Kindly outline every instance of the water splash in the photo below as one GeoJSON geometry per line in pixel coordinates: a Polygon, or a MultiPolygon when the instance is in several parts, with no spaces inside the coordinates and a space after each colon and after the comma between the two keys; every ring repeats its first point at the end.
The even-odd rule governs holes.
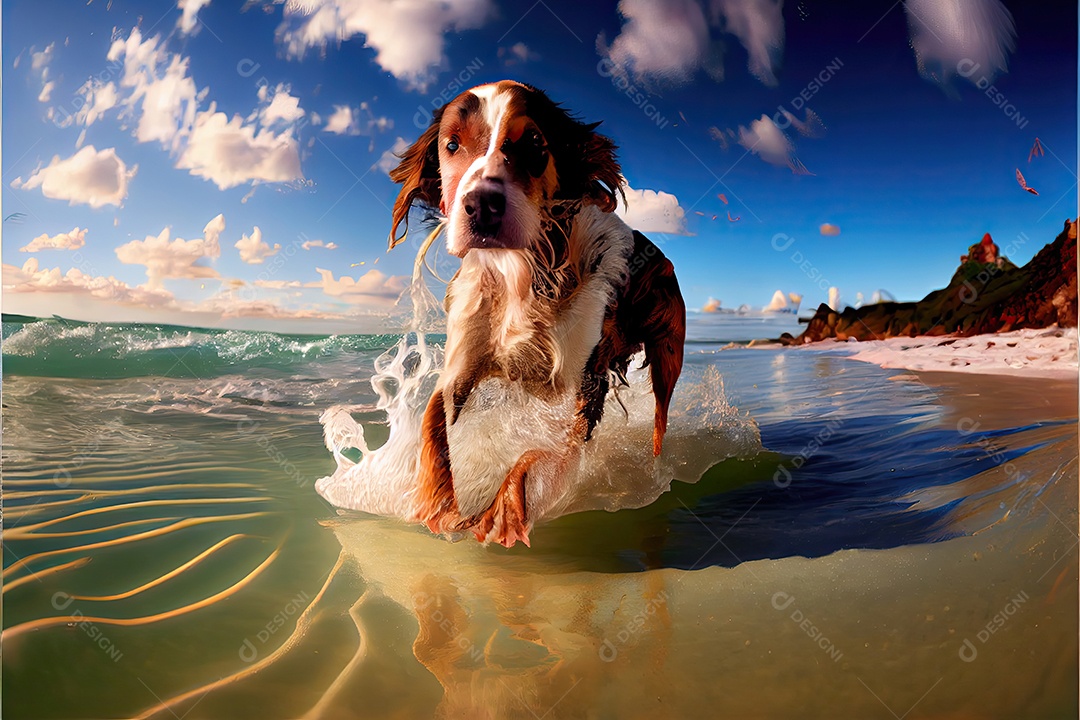
{"type": "MultiPolygon", "coordinates": [[[[593,509],[613,510],[646,506],[668,489],[672,481],[695,482],[714,464],[729,457],[753,455],[762,448],[756,423],[727,402],[720,373],[714,368],[698,369],[687,367],[673,397],[664,451],[657,459],[652,456],[653,400],[648,371],[641,368],[643,353],[632,360],[628,386],[608,394],[603,418],[577,460],[568,468],[561,482],[567,489],[551,507],[532,508],[534,522],[593,509]]],[[[385,414],[390,438],[380,448],[370,448],[364,426],[353,418],[349,406],[332,406],[321,415],[325,442],[338,464],[335,473],[316,482],[316,490],[335,506],[410,520],[418,468],[423,415],[442,369],[443,351],[439,345],[428,343],[424,333],[438,326],[440,307],[424,281],[425,253],[441,230],[440,226],[429,235],[417,255],[410,292],[414,310],[413,326],[396,345],[377,359],[371,385],[378,398],[376,410],[385,414]],[[357,452],[362,455],[358,462],[349,457],[357,452]]],[[[470,432],[514,426],[527,427],[544,422],[551,409],[533,401],[476,412],[467,421],[479,425],[470,432]]]]}

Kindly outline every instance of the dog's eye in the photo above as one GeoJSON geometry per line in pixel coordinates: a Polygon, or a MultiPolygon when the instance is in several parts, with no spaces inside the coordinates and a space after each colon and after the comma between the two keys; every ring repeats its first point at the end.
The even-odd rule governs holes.
{"type": "Polygon", "coordinates": [[[459,148],[459,143],[457,138],[451,138],[446,146],[447,151],[452,154],[456,152],[459,148]]]}
{"type": "Polygon", "coordinates": [[[532,145],[539,148],[544,148],[544,142],[542,137],[537,130],[530,130],[526,136],[527,141],[532,145]]]}

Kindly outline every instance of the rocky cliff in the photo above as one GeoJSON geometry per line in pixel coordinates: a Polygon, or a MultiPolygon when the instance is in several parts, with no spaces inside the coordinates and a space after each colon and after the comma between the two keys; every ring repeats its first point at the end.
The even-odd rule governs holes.
{"type": "Polygon", "coordinates": [[[1017,267],[1002,255],[988,233],[961,257],[961,264],[946,287],[931,293],[918,302],[897,303],[891,302],[835,311],[825,304],[821,304],[798,339],[786,334],[780,340],[789,344],[803,344],[829,338],[869,340],[903,336],[957,334],[963,336],[1028,328],[1041,328],[1056,324],[1063,327],[1075,327],[1077,323],[1077,280],[1076,221],[1066,221],[1063,231],[1023,267],[1017,267]]]}

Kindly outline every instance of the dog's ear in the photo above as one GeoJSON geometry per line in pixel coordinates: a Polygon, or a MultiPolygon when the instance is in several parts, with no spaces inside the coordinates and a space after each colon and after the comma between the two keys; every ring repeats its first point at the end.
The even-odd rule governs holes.
{"type": "Polygon", "coordinates": [[[389,250],[403,241],[408,231],[408,215],[413,203],[417,201],[430,208],[438,209],[441,202],[441,181],[439,173],[438,137],[443,108],[439,108],[433,114],[431,123],[421,136],[400,156],[401,162],[390,173],[391,180],[402,185],[392,211],[392,225],[389,237],[389,250]],[[404,221],[405,231],[398,237],[398,228],[404,221]]]}
{"type": "Polygon", "coordinates": [[[616,155],[616,146],[613,141],[594,130],[600,123],[585,124],[587,135],[584,145],[584,159],[585,173],[593,187],[592,195],[597,201],[598,206],[606,213],[616,210],[617,196],[622,196],[625,205],[624,179],[616,155]]]}
{"type": "Polygon", "coordinates": [[[539,125],[555,158],[559,177],[559,189],[555,197],[574,199],[589,199],[607,213],[615,210],[617,197],[624,194],[624,182],[616,155],[617,148],[613,140],[595,131],[601,123],[585,123],[551,100],[540,90],[531,87],[526,103],[526,111],[539,125]]]}

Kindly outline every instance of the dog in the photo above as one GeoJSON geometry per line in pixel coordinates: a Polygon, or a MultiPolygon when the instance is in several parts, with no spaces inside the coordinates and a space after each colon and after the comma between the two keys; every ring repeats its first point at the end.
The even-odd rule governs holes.
{"type": "Polygon", "coordinates": [[[402,186],[392,211],[391,250],[407,235],[410,209],[416,204],[446,223],[446,249],[462,261],[446,292],[445,366],[424,413],[417,485],[412,498],[413,518],[438,535],[472,531],[478,540],[511,547],[519,540],[527,544],[534,521],[555,511],[569,493],[573,466],[601,420],[611,384],[624,385],[631,356],[643,350],[655,400],[651,453],[659,456],[667,427],[669,403],[682,368],[685,333],[685,306],[671,261],[646,237],[628,227],[614,212],[625,185],[612,141],[533,87],[514,81],[502,81],[470,89],[434,112],[431,124],[403,154],[389,177],[402,186]]]}

